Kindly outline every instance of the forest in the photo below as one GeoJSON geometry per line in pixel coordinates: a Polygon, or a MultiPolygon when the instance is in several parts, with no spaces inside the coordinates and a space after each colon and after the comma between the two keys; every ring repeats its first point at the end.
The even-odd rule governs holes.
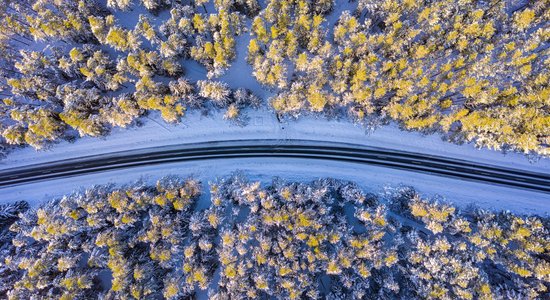
{"type": "Polygon", "coordinates": [[[298,118],[304,115],[346,119],[367,126],[396,122],[404,129],[439,134],[446,140],[456,143],[473,142],[476,146],[543,156],[550,155],[550,46],[550,3],[546,1],[501,0],[473,1],[356,0],[350,3],[340,0],[129,0],[16,0],[0,0],[0,147],[3,152],[19,146],[29,145],[42,150],[61,140],[73,140],[80,136],[105,136],[113,128],[137,125],[143,116],[157,111],[167,123],[179,122],[189,110],[223,110],[225,118],[239,125],[245,125],[244,111],[249,108],[266,107],[279,118],[298,118]],[[239,55],[251,66],[253,78],[273,96],[262,100],[249,89],[230,86],[219,79],[232,65],[239,55]],[[206,70],[206,77],[198,79],[186,77],[186,66],[195,61],[206,70]],[[237,38],[247,35],[245,53],[236,53],[237,38]],[[135,23],[126,21],[128,11],[140,12],[135,23]],[[345,3],[353,9],[340,10],[345,3]]]}
{"type": "Polygon", "coordinates": [[[0,205],[0,279],[0,297],[10,299],[192,299],[202,294],[211,299],[411,299],[542,299],[550,294],[550,221],[549,217],[515,215],[508,212],[492,212],[473,207],[460,209],[439,198],[425,198],[409,186],[393,187],[377,193],[365,192],[355,183],[326,178],[307,183],[287,182],[275,177],[270,184],[250,181],[241,173],[209,183],[207,188],[196,179],[170,176],[161,179],[154,185],[143,182],[120,186],[112,185],[97,186],[52,200],[32,209],[24,202],[0,205]]]}
{"type": "Polygon", "coordinates": [[[84,138],[78,151],[41,157],[32,150],[3,165],[0,207],[0,299],[215,299],[446,299],[550,299],[550,217],[531,207],[523,207],[531,215],[504,210],[536,202],[547,203],[547,193],[509,187],[538,187],[548,181],[546,160],[537,167],[517,160],[478,153],[458,147],[435,151],[440,144],[427,145],[430,154],[408,149],[408,142],[432,143],[394,133],[393,140],[368,140],[370,154],[320,156],[302,144],[303,153],[282,152],[282,143],[308,134],[283,128],[312,118],[325,120],[312,138],[329,150],[351,139],[333,120],[367,132],[387,125],[424,134],[433,134],[452,144],[468,144],[503,152],[517,152],[536,159],[550,157],[550,0],[25,0],[0,0],[0,159],[13,150],[25,147],[42,151],[84,138]],[[121,139],[122,146],[98,143],[87,149],[89,138],[102,138],[151,121],[166,129],[166,139],[136,141],[140,128],[121,139]],[[241,143],[247,136],[222,126],[264,126],[278,144],[266,156],[241,143]],[[301,176],[345,176],[361,171],[358,160],[373,173],[382,168],[375,181],[353,182],[327,177],[307,182],[301,176]],[[184,123],[189,116],[200,116],[200,126],[216,129],[214,139],[184,123]],[[237,137],[242,157],[218,145],[222,139],[237,137]],[[153,172],[172,173],[177,163],[187,163],[186,176],[151,177],[153,172]],[[289,174],[290,181],[264,174],[264,161],[280,159],[267,167],[289,174]],[[196,154],[181,155],[179,146],[211,154],[210,162],[196,154]],[[118,183],[81,187],[82,180],[110,180],[118,183]],[[169,128],[179,129],[199,132],[185,141],[169,128]],[[247,169],[227,175],[228,162],[247,169]],[[513,178],[521,178],[521,185],[496,186],[513,178]],[[465,205],[483,199],[491,209],[465,205]],[[423,194],[427,190],[446,190],[448,195],[423,194]],[[252,108],[263,116],[248,123],[252,108]],[[338,163],[341,168],[356,163],[344,172],[328,165],[338,163]],[[527,195],[540,195],[542,199],[516,200],[527,195]],[[339,141],[322,141],[324,131],[339,141]],[[121,180],[140,177],[137,182],[122,184],[121,180]],[[192,149],[194,140],[200,140],[203,146],[192,149]],[[402,174],[423,177],[398,179],[402,174]],[[381,180],[394,180],[381,189],[381,180]],[[130,150],[140,153],[127,160],[130,150]],[[102,165],[89,164],[90,160],[106,162],[102,165]],[[219,118],[215,123],[203,117],[219,118]]]}

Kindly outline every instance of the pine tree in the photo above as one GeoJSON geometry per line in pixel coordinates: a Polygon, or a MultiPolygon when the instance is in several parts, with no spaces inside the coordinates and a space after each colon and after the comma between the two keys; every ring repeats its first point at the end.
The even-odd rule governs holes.
{"type": "Polygon", "coordinates": [[[231,91],[225,83],[214,81],[201,80],[196,83],[199,88],[199,94],[201,97],[213,100],[218,106],[224,107],[228,104],[231,99],[231,91]]]}
{"type": "Polygon", "coordinates": [[[133,3],[132,2],[134,1],[130,0],[107,0],[107,6],[111,8],[117,9],[124,10],[124,11],[129,10],[133,3]]]}
{"type": "Polygon", "coordinates": [[[98,89],[94,88],[82,89],[70,84],[59,86],[56,96],[63,101],[64,109],[60,116],[61,120],[78,131],[81,136],[89,135],[90,136],[98,136],[103,135],[107,132],[108,128],[106,127],[105,120],[102,120],[99,111],[101,107],[105,106],[106,99],[101,95],[98,89]]]}

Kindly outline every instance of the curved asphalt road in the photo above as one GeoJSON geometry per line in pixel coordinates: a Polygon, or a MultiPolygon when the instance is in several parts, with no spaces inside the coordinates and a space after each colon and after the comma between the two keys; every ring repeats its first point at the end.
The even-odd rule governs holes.
{"type": "Polygon", "coordinates": [[[455,178],[460,179],[527,189],[550,194],[550,174],[532,172],[437,156],[350,144],[303,140],[235,140],[166,146],[118,152],[57,161],[1,170],[0,175],[0,188],[47,180],[133,167],[177,162],[234,158],[295,158],[339,161],[373,165],[455,178]]]}

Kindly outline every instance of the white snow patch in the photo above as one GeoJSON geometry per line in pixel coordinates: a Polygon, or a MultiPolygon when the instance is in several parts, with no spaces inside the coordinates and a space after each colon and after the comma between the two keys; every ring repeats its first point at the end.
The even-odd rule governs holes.
{"type": "Polygon", "coordinates": [[[88,187],[95,184],[105,184],[109,183],[124,184],[141,179],[148,183],[153,184],[159,179],[169,174],[173,174],[183,177],[191,176],[202,181],[204,192],[208,190],[207,183],[220,177],[229,176],[237,170],[242,172],[251,180],[258,180],[265,184],[270,183],[274,176],[278,176],[288,181],[306,182],[321,178],[329,177],[357,182],[365,192],[380,193],[387,186],[394,187],[404,184],[415,187],[422,195],[429,197],[440,195],[458,207],[465,207],[473,204],[485,209],[498,210],[507,210],[520,214],[531,214],[546,215],[550,214],[550,195],[525,190],[485,184],[406,171],[359,164],[314,160],[280,158],[238,159],[234,158],[193,162],[182,162],[133,168],[34,183],[1,189],[2,203],[25,199],[34,207],[42,202],[67,194],[76,189],[88,187]]]}

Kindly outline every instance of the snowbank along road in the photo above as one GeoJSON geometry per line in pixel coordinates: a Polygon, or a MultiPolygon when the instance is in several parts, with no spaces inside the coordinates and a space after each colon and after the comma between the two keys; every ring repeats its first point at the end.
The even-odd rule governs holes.
{"type": "Polygon", "coordinates": [[[305,140],[238,140],[230,141],[210,142],[157,147],[118,152],[57,161],[7,169],[0,171],[0,188],[57,178],[61,178],[118,169],[175,162],[230,158],[253,158],[280,157],[340,161],[373,165],[481,182],[550,193],[550,175],[546,174],[477,163],[438,156],[352,144],[324,142],[305,140]]]}

